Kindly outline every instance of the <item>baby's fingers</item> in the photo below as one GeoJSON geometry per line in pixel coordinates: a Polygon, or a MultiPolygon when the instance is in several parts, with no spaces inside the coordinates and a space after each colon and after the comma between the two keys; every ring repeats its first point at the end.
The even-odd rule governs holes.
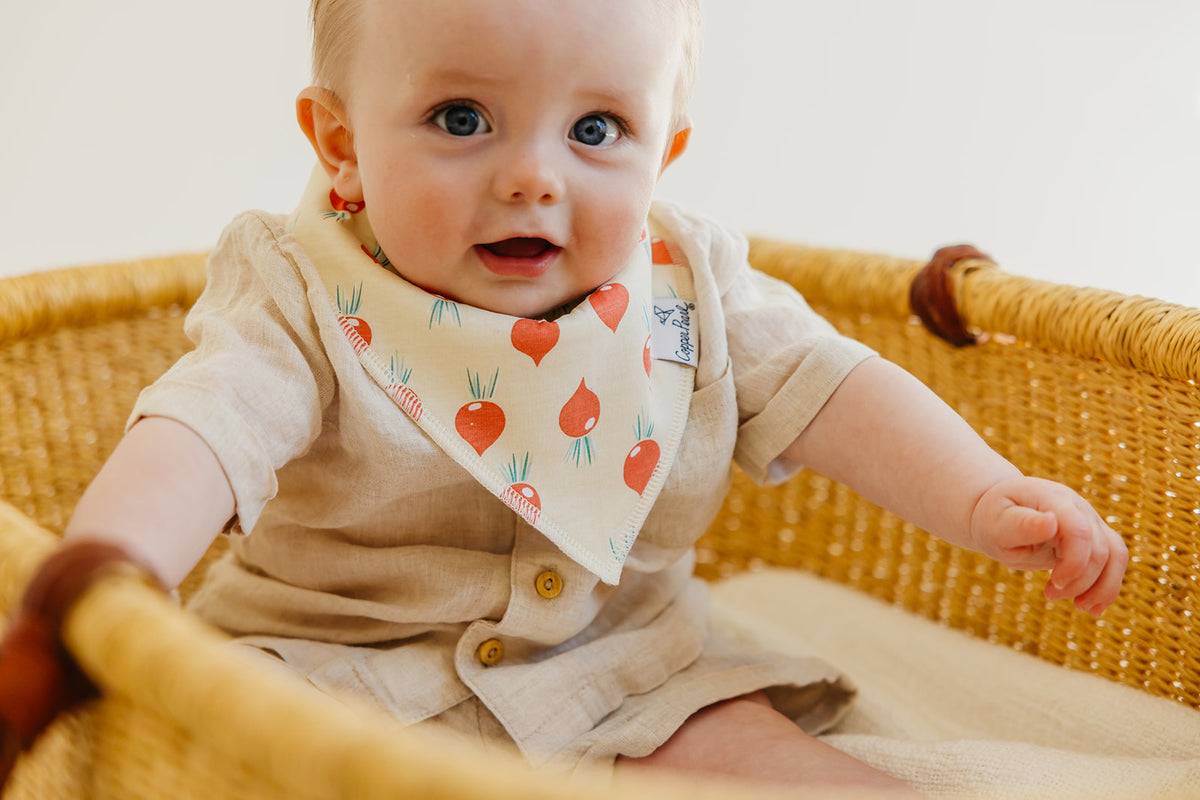
{"type": "Polygon", "coordinates": [[[1128,561],[1128,549],[1117,534],[1109,529],[1107,533],[1108,547],[1108,557],[1095,582],[1075,598],[1075,605],[1079,609],[1098,616],[1115,600],[1119,592],[1128,561]]]}
{"type": "Polygon", "coordinates": [[[1093,535],[1089,526],[1073,519],[1059,519],[1058,547],[1059,561],[1054,567],[1045,594],[1048,599],[1055,600],[1079,596],[1095,584],[1108,561],[1108,546],[1104,538],[1093,535]]]}
{"type": "Polygon", "coordinates": [[[1009,566],[1021,569],[1052,569],[1052,574],[1044,595],[1051,600],[1074,598],[1079,609],[1098,614],[1113,601],[1119,591],[1129,554],[1122,540],[1079,495],[1061,484],[1034,478],[1020,478],[999,483],[982,496],[975,510],[982,524],[974,540],[985,545],[981,549],[1009,566]]]}
{"type": "Polygon", "coordinates": [[[1100,519],[1091,508],[1065,513],[1060,520],[1059,540],[1062,557],[1053,574],[1044,594],[1049,599],[1075,598],[1076,607],[1091,613],[1099,613],[1114,600],[1119,590],[1128,557],[1127,549],[1119,536],[1100,519]]]}
{"type": "Polygon", "coordinates": [[[1052,546],[1057,529],[1057,520],[1055,514],[1017,505],[1011,505],[1001,513],[1001,521],[992,537],[992,544],[1000,550],[995,555],[1006,565],[1017,569],[1034,570],[1051,569],[1057,564],[1058,558],[1052,546]]]}

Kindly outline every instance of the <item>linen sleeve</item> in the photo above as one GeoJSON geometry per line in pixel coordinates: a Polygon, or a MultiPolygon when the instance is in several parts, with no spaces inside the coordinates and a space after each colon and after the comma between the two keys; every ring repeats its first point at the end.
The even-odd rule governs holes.
{"type": "Polygon", "coordinates": [[[186,318],[185,331],[196,347],[139,396],[126,427],[146,416],[164,416],[182,423],[199,435],[214,452],[232,487],[236,505],[230,531],[250,532],[266,503],[277,493],[276,470],[308,449],[321,431],[323,411],[334,395],[333,371],[324,352],[295,259],[305,257],[296,244],[268,219],[250,214],[238,218],[225,231],[208,262],[206,287],[186,318]]]}
{"type": "Polygon", "coordinates": [[[718,284],[725,288],[721,295],[729,355],[736,388],[739,426],[734,459],[756,483],[778,483],[794,475],[802,466],[783,457],[781,452],[799,436],[854,367],[876,353],[868,347],[841,334],[814,311],[791,285],[753,269],[744,257],[744,245],[725,249],[738,257],[714,265],[718,284]]]}

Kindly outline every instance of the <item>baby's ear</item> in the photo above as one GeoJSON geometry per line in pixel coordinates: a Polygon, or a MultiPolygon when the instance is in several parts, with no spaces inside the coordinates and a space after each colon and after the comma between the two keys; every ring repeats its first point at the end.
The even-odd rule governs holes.
{"type": "Polygon", "coordinates": [[[345,106],[337,95],[329,90],[311,85],[299,93],[296,102],[297,119],[301,128],[310,142],[322,166],[332,180],[337,194],[345,200],[352,202],[363,202],[363,196],[352,132],[345,106]]]}
{"type": "Polygon", "coordinates": [[[681,155],[686,149],[692,129],[690,124],[676,132],[664,154],[663,160],[660,169],[660,173],[681,155]]]}

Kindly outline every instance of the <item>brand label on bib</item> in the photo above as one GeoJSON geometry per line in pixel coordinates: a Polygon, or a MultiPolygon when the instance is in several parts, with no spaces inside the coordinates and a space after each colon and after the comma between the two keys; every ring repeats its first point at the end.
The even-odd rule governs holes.
{"type": "Polygon", "coordinates": [[[698,366],[698,352],[695,315],[696,307],[694,302],[675,297],[655,298],[653,302],[653,318],[651,322],[651,355],[654,359],[672,361],[694,367],[698,366]]]}

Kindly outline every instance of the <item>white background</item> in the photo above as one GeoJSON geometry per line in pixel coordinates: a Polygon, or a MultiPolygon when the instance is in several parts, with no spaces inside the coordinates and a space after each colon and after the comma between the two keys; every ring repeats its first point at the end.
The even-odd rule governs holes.
{"type": "MultiPolygon", "coordinates": [[[[669,170],[659,193],[754,233],[921,258],[947,242],[972,241],[1013,273],[1200,304],[1200,248],[1194,240],[1200,218],[1200,1],[1177,0],[706,0],[705,48],[693,108],[696,130],[688,156],[669,170]]],[[[313,160],[293,118],[293,98],[308,76],[305,0],[107,0],[0,0],[0,275],[211,246],[227,219],[249,206],[288,212],[298,196],[313,160]]]]}

